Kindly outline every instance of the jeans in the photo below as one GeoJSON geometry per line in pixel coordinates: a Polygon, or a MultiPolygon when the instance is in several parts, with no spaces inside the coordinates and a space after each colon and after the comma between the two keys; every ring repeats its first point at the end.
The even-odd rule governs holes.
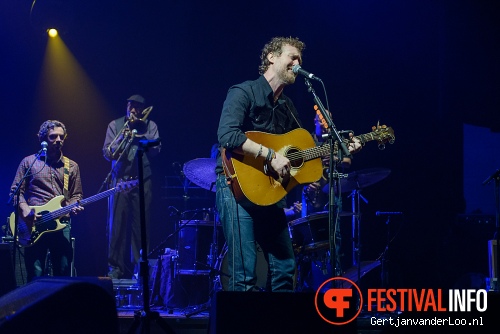
{"type": "Polygon", "coordinates": [[[290,292],[294,291],[295,257],[284,211],[279,205],[264,206],[258,206],[248,202],[237,203],[224,175],[219,175],[216,184],[216,204],[227,246],[228,271],[229,279],[228,290],[233,291],[243,291],[260,290],[290,292]],[[265,287],[256,287],[257,277],[256,271],[257,261],[257,243],[261,247],[268,265],[268,272],[267,283],[265,287]]]}

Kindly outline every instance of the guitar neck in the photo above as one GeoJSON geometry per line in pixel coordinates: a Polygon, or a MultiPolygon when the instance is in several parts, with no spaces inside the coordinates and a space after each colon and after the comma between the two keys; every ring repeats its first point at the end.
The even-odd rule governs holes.
{"type": "MultiPolygon", "coordinates": [[[[327,156],[330,152],[330,145],[328,144],[324,144],[319,146],[310,148],[302,151],[304,160],[307,161],[320,157],[327,156]]],[[[375,132],[371,132],[369,133],[356,136],[355,137],[359,139],[363,145],[364,143],[371,141],[376,140],[379,138],[375,132]]]]}
{"type": "Polygon", "coordinates": [[[367,142],[371,141],[376,140],[379,138],[374,131],[369,133],[356,136],[354,136],[360,140],[362,144],[365,144],[367,142]]]}
{"type": "Polygon", "coordinates": [[[75,203],[65,206],[46,214],[42,216],[40,223],[44,223],[44,222],[53,220],[66,215],[70,213],[72,209],[79,205],[84,206],[109,196],[116,192],[117,188],[115,187],[100,193],[87,198],[75,203]]]}
{"type": "Polygon", "coordinates": [[[308,161],[321,157],[328,155],[330,151],[330,145],[328,144],[324,144],[324,145],[313,147],[302,151],[302,153],[304,161],[308,161]]]}

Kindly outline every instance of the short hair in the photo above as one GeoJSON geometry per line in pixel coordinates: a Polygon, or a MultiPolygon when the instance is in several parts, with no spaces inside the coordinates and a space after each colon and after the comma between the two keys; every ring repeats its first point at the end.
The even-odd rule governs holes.
{"type": "Polygon", "coordinates": [[[63,129],[65,137],[67,134],[65,125],[61,122],[57,120],[46,120],[40,127],[39,131],[37,135],[40,142],[48,140],[48,134],[49,130],[53,129],[56,127],[60,127],[63,129]]]}
{"type": "Polygon", "coordinates": [[[289,37],[274,37],[263,47],[260,58],[261,59],[261,63],[259,67],[259,74],[264,74],[270,66],[270,63],[266,56],[270,53],[274,53],[278,56],[282,54],[282,49],[284,45],[290,45],[297,48],[300,53],[305,49],[305,44],[297,38],[289,37]]]}

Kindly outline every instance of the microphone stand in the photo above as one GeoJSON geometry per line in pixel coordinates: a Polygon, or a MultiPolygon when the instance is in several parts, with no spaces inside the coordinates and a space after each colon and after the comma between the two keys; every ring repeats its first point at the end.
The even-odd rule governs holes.
{"type": "Polygon", "coordinates": [[[334,142],[338,141],[340,147],[338,151],[338,162],[342,161],[343,156],[352,157],[336,128],[328,112],[315,92],[309,80],[305,78],[305,83],[310,93],[312,93],[314,102],[318,107],[328,127],[328,133],[327,138],[330,149],[330,153],[329,162],[330,166],[328,175],[330,180],[329,184],[328,209],[329,235],[329,242],[330,262],[331,270],[333,277],[337,276],[341,274],[338,269],[336,244],[337,220],[336,218],[338,211],[333,184],[335,182],[337,185],[337,190],[340,197],[341,191],[341,186],[339,180],[339,174],[337,171],[334,156],[334,142]]]}
{"type": "MultiPolygon", "coordinates": [[[[18,245],[17,246],[18,232],[19,206],[20,194],[20,189],[22,185],[25,181],[29,174],[34,164],[44,152],[45,153],[44,166],[46,165],[47,156],[46,147],[37,153],[34,160],[24,174],[22,178],[18,183],[16,188],[9,198],[7,204],[11,203],[14,197],[16,197],[15,203],[14,214],[14,231],[10,231],[13,233],[13,252],[12,250],[13,263],[14,273],[16,266],[16,253],[18,245]]],[[[35,223],[33,220],[33,224],[35,223]]]]}
{"type": "Polygon", "coordinates": [[[140,275],[142,279],[143,310],[136,311],[134,317],[134,321],[128,333],[133,333],[140,325],[140,333],[150,333],[150,321],[155,320],[166,333],[175,334],[172,328],[160,317],[159,313],[155,311],[151,311],[149,297],[149,274],[147,250],[147,240],[146,221],[144,183],[143,174],[143,154],[150,147],[155,146],[160,144],[160,141],[150,142],[146,140],[140,140],[137,151],[138,157],[139,194],[140,208],[141,236],[141,250],[140,275]]]}

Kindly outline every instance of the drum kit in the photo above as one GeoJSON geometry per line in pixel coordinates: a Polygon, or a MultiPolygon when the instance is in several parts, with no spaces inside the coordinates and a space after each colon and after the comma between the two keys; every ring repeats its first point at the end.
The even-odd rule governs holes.
{"type": "MultiPolygon", "coordinates": [[[[190,212],[202,212],[203,216],[199,219],[179,220],[178,237],[178,247],[176,251],[169,253],[168,257],[174,263],[170,263],[174,278],[178,275],[185,276],[210,277],[208,284],[208,292],[203,295],[209,299],[212,292],[219,290],[226,290],[228,285],[227,264],[228,260],[226,255],[227,249],[216,210],[199,209],[190,212]]],[[[292,243],[298,259],[298,267],[304,264],[304,258],[309,262],[308,274],[315,275],[313,282],[304,278],[304,271],[297,267],[296,284],[296,291],[302,291],[316,288],[323,282],[332,276],[327,267],[329,259],[329,235],[328,210],[311,214],[289,222],[289,230],[292,243]]],[[[189,181],[202,188],[212,192],[216,191],[216,176],[215,172],[216,160],[209,158],[199,158],[186,162],[183,166],[183,174],[189,181]]],[[[380,181],[389,175],[390,170],[381,168],[375,168],[351,172],[346,177],[341,179],[341,192],[360,196],[359,191],[380,181]]],[[[343,276],[355,281],[370,270],[378,266],[378,261],[366,261],[359,264],[357,272],[352,268],[343,272],[343,276]]],[[[258,246],[257,270],[258,282],[263,287],[266,281],[268,272],[267,264],[262,250],[258,246]]],[[[357,222],[359,231],[359,204],[357,209],[353,208],[352,212],[342,212],[341,216],[350,217],[357,222]]],[[[326,186],[322,191],[329,191],[326,186]]],[[[360,246],[353,244],[353,248],[360,246]]]]}

